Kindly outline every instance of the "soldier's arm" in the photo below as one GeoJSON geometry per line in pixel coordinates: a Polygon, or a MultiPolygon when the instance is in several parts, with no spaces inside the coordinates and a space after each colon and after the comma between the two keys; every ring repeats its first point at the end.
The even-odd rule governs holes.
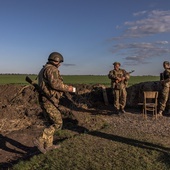
{"type": "Polygon", "coordinates": [[[168,70],[164,71],[164,79],[163,83],[167,83],[170,82],[170,70],[166,71],[168,70]]]}
{"type": "Polygon", "coordinates": [[[124,80],[126,80],[126,81],[130,79],[130,73],[124,70],[124,80]]]}
{"type": "Polygon", "coordinates": [[[108,78],[114,81],[116,81],[118,77],[116,77],[113,71],[114,70],[111,70],[108,75],[108,78]]]}
{"type": "Polygon", "coordinates": [[[59,75],[57,71],[52,69],[46,69],[44,72],[44,76],[47,80],[48,83],[51,88],[55,90],[64,92],[65,91],[73,92],[75,89],[74,90],[72,86],[65,85],[62,80],[62,79],[59,78],[59,75]]]}

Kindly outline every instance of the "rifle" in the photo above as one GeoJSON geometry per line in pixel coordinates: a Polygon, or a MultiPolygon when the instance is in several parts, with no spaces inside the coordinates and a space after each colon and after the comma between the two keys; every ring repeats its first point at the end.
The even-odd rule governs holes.
{"type": "MultiPolygon", "coordinates": [[[[133,70],[129,72],[126,72],[126,76],[125,76],[127,80],[131,77],[129,75],[135,71],[136,70],[133,70]]],[[[115,82],[118,83],[120,82],[117,78],[115,82]]],[[[122,77],[118,75],[119,79],[120,78],[122,77]]],[[[121,81],[122,81],[122,80],[121,79],[121,81]]]]}
{"type": "Polygon", "coordinates": [[[34,90],[38,92],[39,96],[41,96],[41,95],[45,97],[58,109],[58,105],[55,103],[58,103],[54,101],[56,100],[55,97],[50,96],[44,92],[40,86],[36,83],[31,80],[27,75],[25,79],[28,83],[30,83],[34,88],[34,90]]]}
{"type": "Polygon", "coordinates": [[[134,72],[136,70],[131,70],[131,71],[127,73],[130,74],[134,72]]]}

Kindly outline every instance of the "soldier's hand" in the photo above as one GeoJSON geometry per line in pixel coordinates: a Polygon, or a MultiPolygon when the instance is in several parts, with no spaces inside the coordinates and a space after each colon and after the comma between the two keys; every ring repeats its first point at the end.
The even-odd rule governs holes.
{"type": "Polygon", "coordinates": [[[69,86],[68,91],[71,92],[75,93],[76,92],[76,88],[72,86],[69,86]]]}
{"type": "Polygon", "coordinates": [[[120,82],[124,80],[124,77],[120,77],[122,78],[118,78],[118,82],[120,82]]]}
{"type": "Polygon", "coordinates": [[[125,79],[125,77],[123,77],[122,76],[121,81],[124,81],[125,79]]]}

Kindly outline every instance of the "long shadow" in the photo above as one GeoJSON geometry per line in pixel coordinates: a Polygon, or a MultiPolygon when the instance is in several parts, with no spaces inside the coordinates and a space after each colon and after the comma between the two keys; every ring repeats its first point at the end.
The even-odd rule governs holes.
{"type": "Polygon", "coordinates": [[[148,149],[157,151],[166,153],[170,151],[170,148],[165,147],[155,144],[148,142],[146,142],[134,139],[129,138],[116,135],[112,134],[108,134],[100,131],[90,131],[86,128],[78,125],[78,122],[74,121],[73,121],[70,119],[66,119],[65,122],[66,122],[64,127],[62,128],[78,132],[79,133],[85,133],[94,136],[110,140],[117,142],[123,143],[129,145],[142,148],[144,149],[148,149]],[[67,122],[69,122],[73,125],[71,126],[67,126],[67,122]]]}
{"type": "Polygon", "coordinates": [[[129,145],[137,147],[144,149],[148,149],[157,151],[166,153],[170,151],[170,148],[165,147],[155,144],[148,142],[141,141],[134,139],[124,137],[116,135],[111,134],[107,134],[103,132],[97,131],[89,131],[88,134],[99,137],[110,140],[117,142],[119,142],[129,145]]]}
{"type": "Polygon", "coordinates": [[[2,136],[4,135],[0,134],[0,147],[1,149],[6,151],[8,152],[24,155],[25,153],[24,152],[29,152],[28,151],[32,148],[30,147],[28,147],[24,145],[19,142],[7,137],[8,136],[2,136]],[[17,151],[16,149],[11,149],[11,148],[6,146],[6,143],[8,143],[17,148],[21,150],[23,150],[21,151],[17,151]],[[25,151],[23,152],[22,151],[23,151],[25,151]]]}
{"type": "MultiPolygon", "coordinates": [[[[67,129],[78,132],[79,133],[84,133],[94,136],[110,140],[117,142],[123,143],[129,145],[137,147],[144,149],[148,149],[157,151],[161,152],[168,153],[170,152],[170,148],[165,147],[152,143],[138,140],[125,137],[112,134],[108,134],[100,131],[90,131],[86,128],[78,125],[78,122],[73,122],[71,123],[75,123],[71,126],[64,126],[65,129],[67,129]]],[[[72,121],[68,119],[66,120],[71,122],[72,121]]]]}
{"type": "Polygon", "coordinates": [[[23,159],[21,160],[27,159],[36,154],[39,154],[40,153],[37,149],[36,147],[29,147],[24,145],[19,142],[1,134],[0,135],[0,149],[5,151],[21,155],[21,158],[14,160],[8,162],[0,163],[0,168],[4,170],[4,169],[8,169],[8,168],[13,166],[15,164],[20,160],[23,159]],[[14,147],[16,148],[14,149],[13,149],[7,146],[6,143],[8,143],[14,147]],[[15,150],[18,149],[22,151],[15,150]]]}

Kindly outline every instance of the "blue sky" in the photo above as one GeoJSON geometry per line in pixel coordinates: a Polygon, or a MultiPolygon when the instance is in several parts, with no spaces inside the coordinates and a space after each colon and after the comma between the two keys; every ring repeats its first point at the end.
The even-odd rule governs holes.
{"type": "Polygon", "coordinates": [[[128,71],[135,70],[134,75],[159,75],[163,70],[162,63],[166,60],[170,61],[170,0],[0,0],[0,63],[0,73],[18,73],[37,74],[42,67],[47,61],[49,54],[54,51],[60,52],[64,57],[64,62],[60,67],[60,71],[62,75],[106,75],[113,67],[112,63],[116,61],[121,62],[121,67],[128,71]]]}

